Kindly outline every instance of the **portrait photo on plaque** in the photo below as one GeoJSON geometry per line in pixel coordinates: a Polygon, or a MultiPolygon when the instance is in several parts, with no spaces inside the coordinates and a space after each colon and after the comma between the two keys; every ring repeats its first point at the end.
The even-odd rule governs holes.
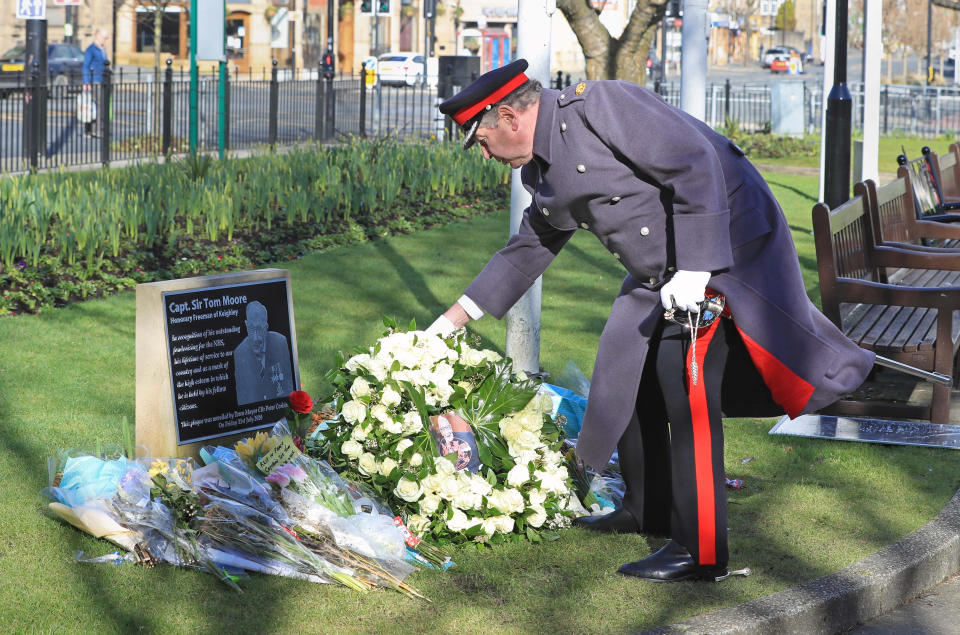
{"type": "Polygon", "coordinates": [[[299,386],[292,307],[287,279],[279,279],[163,293],[163,297],[174,405],[179,444],[267,427],[282,419],[289,394],[299,386]]]}

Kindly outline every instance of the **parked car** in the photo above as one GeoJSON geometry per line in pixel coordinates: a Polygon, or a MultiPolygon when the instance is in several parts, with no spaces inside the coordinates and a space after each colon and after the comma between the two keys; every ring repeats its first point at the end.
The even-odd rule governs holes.
{"type": "Polygon", "coordinates": [[[765,51],[761,60],[762,66],[766,68],[770,68],[772,63],[777,59],[789,60],[791,55],[796,55],[804,63],[812,61],[812,56],[802,52],[791,46],[778,46],[769,48],[765,51]]]}
{"type": "MultiPolygon", "coordinates": [[[[64,43],[49,43],[47,64],[51,84],[58,87],[65,86],[73,86],[78,87],[82,85],[82,69],[84,54],[82,50],[76,45],[64,43]]],[[[22,90],[27,85],[29,69],[25,69],[25,45],[17,45],[0,55],[0,97],[5,97],[18,89],[22,90]]]]}
{"type": "Polygon", "coordinates": [[[377,73],[379,81],[386,85],[406,85],[411,86],[421,82],[424,75],[424,68],[425,59],[423,55],[415,52],[389,52],[379,56],[377,66],[377,73]]]}

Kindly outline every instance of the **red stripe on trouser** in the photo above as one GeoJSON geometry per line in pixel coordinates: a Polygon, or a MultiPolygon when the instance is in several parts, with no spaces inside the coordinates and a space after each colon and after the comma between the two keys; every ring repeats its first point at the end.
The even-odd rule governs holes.
{"type": "Polygon", "coordinates": [[[693,345],[688,350],[686,368],[686,375],[693,436],[697,505],[699,556],[698,564],[705,565],[716,564],[716,517],[712,443],[708,406],[704,384],[704,362],[709,345],[721,322],[718,318],[708,327],[697,334],[695,350],[698,380],[694,385],[691,362],[694,351],[693,345]]]}

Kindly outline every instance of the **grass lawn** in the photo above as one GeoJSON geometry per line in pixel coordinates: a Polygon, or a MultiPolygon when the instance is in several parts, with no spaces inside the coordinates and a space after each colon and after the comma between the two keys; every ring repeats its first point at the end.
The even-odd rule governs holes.
{"type": "MultiPolygon", "coordinates": [[[[134,293],[129,292],[44,313],[0,318],[0,617],[8,631],[133,632],[492,632],[533,633],[634,632],[754,599],[834,571],[882,549],[923,525],[940,510],[960,485],[959,455],[948,450],[825,441],[767,435],[774,420],[739,419],[726,421],[726,467],[729,477],[745,479],[745,489],[729,493],[732,568],[751,567],[753,575],[719,583],[647,584],[615,575],[618,564],[647,556],[663,542],[639,536],[603,536],[569,529],[555,543],[456,550],[456,566],[446,572],[420,572],[409,580],[434,602],[413,601],[390,591],[360,595],[347,589],[261,575],[242,582],[245,594],[237,596],[207,574],[165,567],[150,568],[75,563],[75,550],[94,557],[111,551],[109,544],[91,538],[47,515],[40,491],[47,483],[46,458],[59,449],[120,440],[122,420],[134,420],[134,293]]],[[[426,325],[457,298],[490,254],[507,239],[506,212],[412,234],[329,251],[280,265],[291,270],[301,372],[305,389],[315,386],[337,352],[370,343],[381,332],[380,317],[385,314],[426,325]]],[[[541,364],[554,375],[571,359],[589,376],[598,336],[623,274],[618,264],[590,234],[581,231],[564,250],[544,278],[541,364]]],[[[809,288],[817,283],[809,214],[818,190],[815,178],[768,174],[769,182],[789,215],[809,288]]],[[[503,351],[504,325],[489,317],[469,327],[490,347],[503,351]]]]}
{"type": "MultiPolygon", "coordinates": [[[[928,146],[935,152],[941,155],[947,152],[951,143],[959,139],[951,136],[942,136],[934,139],[912,136],[887,136],[879,138],[878,159],[878,171],[882,174],[895,174],[898,166],[896,160],[897,156],[902,152],[901,148],[906,148],[908,159],[914,159],[921,156],[921,150],[923,146],[928,146]]],[[[800,156],[771,159],[764,158],[754,160],[759,164],[809,167],[820,168],[820,157],[818,153],[812,156],[800,156]]],[[[862,131],[855,131],[855,137],[862,140],[862,131]]],[[[853,151],[851,147],[851,161],[853,161],[853,151]]]]}

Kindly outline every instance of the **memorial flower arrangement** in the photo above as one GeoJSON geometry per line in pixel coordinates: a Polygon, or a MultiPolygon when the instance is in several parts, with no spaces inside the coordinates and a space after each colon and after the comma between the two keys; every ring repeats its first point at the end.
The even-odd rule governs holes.
{"type": "Polygon", "coordinates": [[[200,453],[206,465],[198,468],[192,459],[129,459],[122,453],[107,454],[70,451],[50,460],[51,484],[42,492],[52,500],[48,508],[56,516],[94,536],[105,538],[126,551],[84,559],[88,562],[133,562],[148,566],[165,563],[207,571],[238,592],[238,581],[252,571],[324,583],[338,583],[362,593],[380,587],[393,589],[412,597],[424,597],[404,579],[426,560],[417,552],[408,548],[404,529],[397,527],[392,516],[358,509],[347,484],[328,466],[299,452],[285,423],[280,423],[269,433],[261,431],[231,448],[207,445],[200,453]]]}
{"type": "Polygon", "coordinates": [[[571,482],[560,448],[561,433],[548,414],[549,398],[538,395],[538,383],[521,372],[513,373],[511,360],[493,351],[472,347],[462,329],[446,339],[417,330],[400,330],[392,320],[384,321],[389,331],[368,348],[347,359],[341,354],[326,378],[335,389],[331,399],[339,417],[327,422],[319,447],[311,449],[347,477],[367,484],[403,516],[409,529],[420,538],[438,544],[472,541],[493,543],[514,539],[538,540],[555,537],[553,530],[570,525],[571,482]]]}

